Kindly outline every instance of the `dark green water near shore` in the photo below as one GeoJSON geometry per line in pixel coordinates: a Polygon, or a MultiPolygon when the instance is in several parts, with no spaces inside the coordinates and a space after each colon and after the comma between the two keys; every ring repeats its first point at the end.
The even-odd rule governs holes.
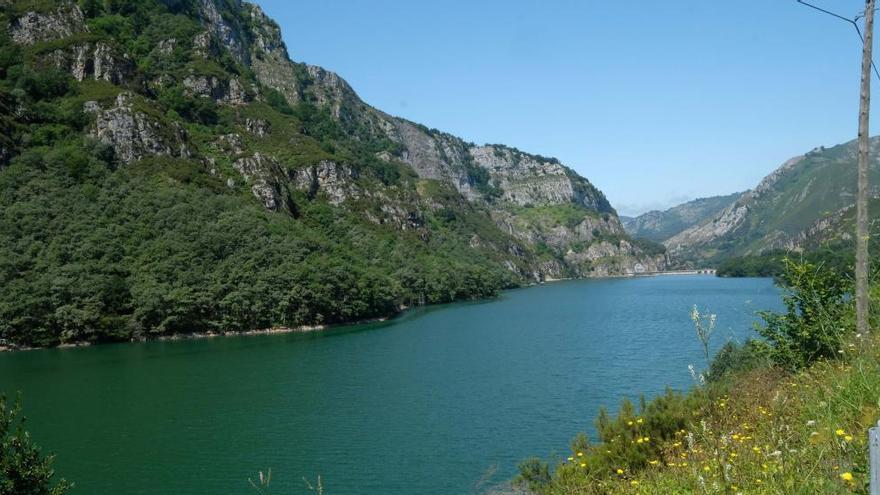
{"type": "Polygon", "coordinates": [[[43,446],[57,454],[56,471],[77,483],[74,494],[254,494],[246,479],[271,466],[274,494],[307,493],[302,478],[323,477],[326,494],[477,494],[514,476],[516,462],[528,456],[566,455],[567,442],[578,431],[590,430],[600,404],[616,408],[621,397],[660,393],[666,385],[686,389],[691,383],[687,365],[701,365],[701,353],[687,312],[693,304],[719,315],[714,344],[751,335],[756,310],[781,308],[779,292],[769,279],[723,279],[707,276],[668,276],[644,278],[562,282],[507,292],[499,300],[441,306],[412,311],[387,323],[346,327],[319,333],[270,335],[127,344],[0,354],[0,390],[10,393],[21,390],[32,436],[43,446]]]}

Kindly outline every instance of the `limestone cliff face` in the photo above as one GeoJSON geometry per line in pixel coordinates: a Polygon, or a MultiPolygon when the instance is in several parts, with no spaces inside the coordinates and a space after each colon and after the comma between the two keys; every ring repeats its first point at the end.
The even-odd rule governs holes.
{"type": "Polygon", "coordinates": [[[61,3],[53,12],[27,12],[16,20],[11,27],[10,33],[12,40],[19,44],[30,45],[38,42],[49,41],[69,37],[75,34],[87,31],[81,9],[73,2],[61,3]]]}
{"type": "Polygon", "coordinates": [[[541,268],[542,275],[547,278],[584,277],[604,277],[665,271],[669,265],[666,254],[648,254],[628,239],[617,216],[606,213],[599,215],[587,215],[581,219],[572,219],[571,223],[562,224],[542,217],[524,219],[522,212],[518,215],[505,210],[493,211],[493,217],[507,232],[532,246],[545,246],[562,255],[558,258],[545,262],[541,268]]]}
{"type": "Polygon", "coordinates": [[[470,147],[468,151],[476,163],[491,174],[493,184],[502,189],[502,199],[521,206],[531,205],[540,206],[571,203],[600,212],[612,212],[613,210],[603,194],[585,179],[555,160],[528,154],[502,146],[488,145],[477,147],[470,147]]]}
{"type": "Polygon", "coordinates": [[[78,81],[83,81],[89,79],[97,81],[105,81],[114,84],[121,84],[128,80],[134,69],[132,61],[128,55],[117,51],[105,43],[99,42],[95,43],[85,42],[63,49],[57,49],[48,54],[53,66],[68,72],[78,81]]]}
{"type": "Polygon", "coordinates": [[[136,109],[134,104],[135,96],[130,93],[124,92],[119,94],[112,106],[104,109],[94,101],[85,102],[85,111],[94,115],[94,124],[91,134],[101,141],[112,146],[117,157],[125,164],[150,156],[165,156],[186,157],[190,156],[184,132],[176,126],[164,124],[154,117],[136,109]]]}
{"type": "MultiPolygon", "coordinates": [[[[248,32],[238,32],[235,25],[215,14],[210,0],[203,0],[203,15],[209,27],[207,31],[221,43],[234,47],[232,52],[251,66],[260,83],[281,93],[292,104],[307,101],[328,109],[343,126],[361,139],[386,138],[399,145],[398,153],[381,153],[380,159],[408,164],[421,179],[442,181],[451,184],[466,200],[489,210],[493,219],[502,229],[531,246],[547,246],[555,253],[554,258],[535,270],[536,278],[547,276],[603,276],[663,270],[667,261],[664,255],[648,255],[628,241],[616,213],[602,193],[587,180],[557,161],[498,145],[477,146],[452,135],[431,129],[387,114],[365,104],[341,77],[322,68],[291,61],[279,28],[259,7],[246,3],[240,4],[250,21],[248,32]],[[550,228],[522,217],[513,207],[570,207],[584,210],[579,219],[550,228]]],[[[357,188],[337,187],[334,172],[320,168],[311,175],[328,184],[320,186],[336,205],[358,198],[357,188]]],[[[386,208],[397,225],[413,227],[421,213],[397,206],[386,208]]],[[[303,188],[303,178],[295,178],[299,189],[303,188]]]]}
{"type": "Polygon", "coordinates": [[[253,90],[249,91],[240,81],[238,78],[231,78],[227,80],[223,80],[215,76],[210,76],[193,74],[188,76],[183,79],[183,85],[190,96],[205,98],[210,98],[222,104],[232,106],[240,106],[245,104],[254,99],[254,94],[253,90]]]}

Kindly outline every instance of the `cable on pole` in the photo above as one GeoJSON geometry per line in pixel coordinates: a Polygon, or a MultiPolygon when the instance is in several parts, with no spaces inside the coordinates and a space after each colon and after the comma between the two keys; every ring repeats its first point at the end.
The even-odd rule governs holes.
{"type": "MultiPolygon", "coordinates": [[[[796,0],[796,2],[810,8],[844,21],[852,25],[854,28],[859,38],[864,45],[864,38],[858,24],[858,20],[865,16],[862,14],[858,14],[852,19],[843,16],[810,3],[804,0],[796,0]]],[[[875,75],[880,81],[880,73],[872,58],[871,65],[875,75]]]]}

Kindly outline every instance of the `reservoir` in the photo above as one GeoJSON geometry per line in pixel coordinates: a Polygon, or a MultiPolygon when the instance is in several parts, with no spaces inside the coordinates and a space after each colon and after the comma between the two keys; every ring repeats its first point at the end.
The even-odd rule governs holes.
{"type": "Polygon", "coordinates": [[[29,430],[44,450],[56,453],[56,473],[76,483],[73,494],[256,494],[247,480],[271,467],[273,494],[309,493],[303,481],[321,477],[326,495],[483,494],[516,475],[516,463],[530,456],[566,458],[568,442],[579,430],[589,432],[600,405],[615,411],[622,397],[654,396],[668,385],[683,390],[693,385],[687,366],[706,367],[689,315],[692,306],[718,315],[712,347],[753,336],[758,310],[781,310],[780,292],[770,279],[723,279],[702,275],[566,281],[505,292],[499,299],[415,309],[387,322],[336,328],[324,332],[193,339],[0,353],[0,389],[10,396],[21,390],[29,430]]]}

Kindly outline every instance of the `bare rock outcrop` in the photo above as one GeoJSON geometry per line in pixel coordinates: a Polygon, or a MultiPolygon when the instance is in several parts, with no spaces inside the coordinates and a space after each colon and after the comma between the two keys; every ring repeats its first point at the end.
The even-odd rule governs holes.
{"type": "MultiPolygon", "coordinates": [[[[226,47],[233,56],[240,62],[245,63],[249,63],[249,56],[242,38],[242,33],[240,27],[234,25],[227,21],[218,9],[215,0],[201,0],[198,5],[200,14],[204,21],[207,25],[211,34],[215,37],[221,46],[226,47]]],[[[234,0],[234,5],[240,9],[242,5],[240,1],[234,0]]]]}
{"type": "Polygon", "coordinates": [[[187,75],[182,82],[184,87],[188,95],[196,97],[209,98],[221,104],[232,106],[240,106],[245,104],[252,100],[252,97],[240,81],[236,78],[231,78],[226,81],[215,76],[197,75],[187,75]]]}
{"type": "Polygon", "coordinates": [[[78,81],[83,81],[87,79],[106,81],[115,84],[120,84],[126,81],[134,71],[134,63],[128,55],[119,53],[103,42],[91,43],[87,42],[51,52],[48,56],[54,66],[69,73],[78,81]]]}
{"type": "Polygon", "coordinates": [[[327,160],[323,160],[317,164],[292,172],[293,181],[297,188],[306,193],[310,198],[314,198],[321,194],[332,204],[339,205],[347,200],[359,198],[361,193],[355,182],[357,176],[356,172],[349,167],[327,160]]]}
{"type": "Polygon", "coordinates": [[[131,93],[123,92],[118,95],[114,106],[104,109],[93,102],[85,102],[85,111],[95,114],[95,122],[91,133],[98,139],[112,146],[118,159],[124,163],[130,163],[148,156],[169,156],[186,157],[190,156],[184,132],[178,126],[163,124],[145,113],[134,108],[134,97],[131,93]]]}
{"type": "Polygon", "coordinates": [[[295,207],[289,191],[281,179],[284,175],[284,171],[278,162],[273,157],[260,153],[255,153],[254,155],[240,158],[234,162],[233,166],[251,186],[251,193],[268,209],[272,211],[278,211],[285,209],[292,213],[296,212],[295,207]]]}
{"type": "Polygon", "coordinates": [[[535,206],[574,203],[598,211],[611,211],[610,207],[603,195],[584,179],[575,174],[556,160],[523,153],[509,148],[490,145],[469,148],[469,152],[476,164],[488,171],[494,182],[503,192],[503,199],[520,206],[531,205],[535,206]]]}
{"type": "Polygon", "coordinates": [[[246,131],[258,137],[264,137],[269,134],[270,127],[271,127],[270,123],[264,119],[256,119],[246,118],[244,123],[244,127],[246,131]]]}
{"type": "Polygon", "coordinates": [[[66,38],[78,33],[87,31],[83,12],[75,2],[63,2],[55,11],[46,13],[33,11],[27,12],[13,21],[10,30],[11,39],[18,44],[29,45],[40,42],[66,38]]]}

